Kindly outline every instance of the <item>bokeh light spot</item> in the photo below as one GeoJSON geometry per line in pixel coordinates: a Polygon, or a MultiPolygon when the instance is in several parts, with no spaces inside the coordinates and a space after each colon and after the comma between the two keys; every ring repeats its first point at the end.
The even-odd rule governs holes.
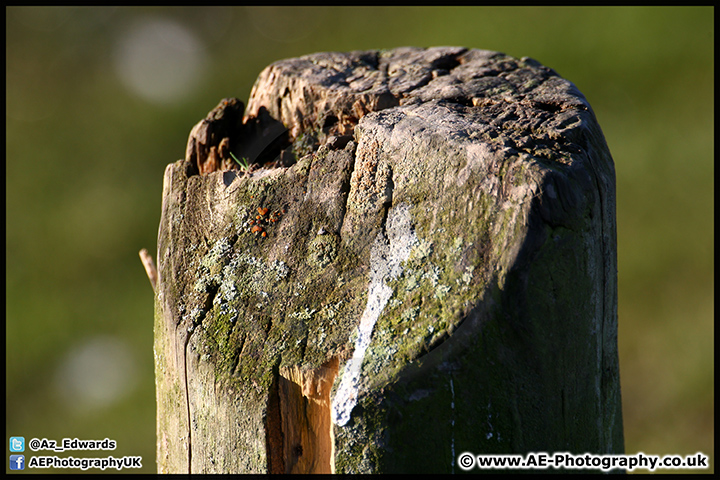
{"type": "Polygon", "coordinates": [[[114,64],[117,74],[125,86],[132,92],[153,103],[168,103],[173,102],[188,94],[200,82],[205,62],[205,48],[201,41],[188,29],[174,21],[163,18],[144,19],[132,25],[118,40],[115,49],[114,64]]]}

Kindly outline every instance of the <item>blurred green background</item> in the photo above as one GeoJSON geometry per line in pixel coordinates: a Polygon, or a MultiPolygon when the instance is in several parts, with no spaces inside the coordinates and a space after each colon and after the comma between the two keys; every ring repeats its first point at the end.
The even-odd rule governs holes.
{"type": "Polygon", "coordinates": [[[6,316],[6,437],[116,439],[115,456],[142,455],[144,472],[155,472],[155,411],[153,357],[153,294],[137,253],[144,246],[155,256],[164,167],[183,156],[189,129],[224,97],[236,96],[246,101],[258,72],[273,61],[315,52],[418,46],[458,45],[532,57],[574,82],[593,106],[615,161],[617,175],[620,353],[626,453],[711,455],[714,450],[713,203],[714,8],[557,8],[433,7],[421,8],[46,8],[6,8],[6,190],[6,316]]]}

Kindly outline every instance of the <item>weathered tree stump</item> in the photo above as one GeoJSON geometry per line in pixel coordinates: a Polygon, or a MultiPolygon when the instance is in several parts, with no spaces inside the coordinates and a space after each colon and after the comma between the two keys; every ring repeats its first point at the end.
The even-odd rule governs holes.
{"type": "Polygon", "coordinates": [[[400,48],[395,50],[316,54],[274,63],[260,74],[247,105],[227,98],[193,129],[186,158],[166,167],[158,250],[155,329],[157,396],[158,470],[164,472],[457,472],[457,454],[552,452],[622,453],[623,443],[617,345],[615,182],[613,162],[590,105],[574,85],[532,59],[463,48],[400,48]]]}

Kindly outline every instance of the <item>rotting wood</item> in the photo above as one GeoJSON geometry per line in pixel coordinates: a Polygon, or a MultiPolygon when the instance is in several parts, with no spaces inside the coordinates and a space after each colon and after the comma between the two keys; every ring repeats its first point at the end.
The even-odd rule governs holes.
{"type": "Polygon", "coordinates": [[[497,52],[444,47],[317,54],[276,62],[259,74],[241,121],[231,120],[232,130],[209,126],[240,100],[225,100],[190,135],[187,158],[166,167],[158,248],[159,279],[156,291],[155,348],[158,409],[158,468],[160,472],[223,473],[273,472],[418,473],[458,471],[455,456],[464,451],[479,453],[575,452],[622,453],[623,443],[617,347],[617,293],[614,164],[590,105],[574,85],[532,59],[516,59],[497,52]],[[243,176],[227,157],[230,152],[253,163],[243,176]]]}

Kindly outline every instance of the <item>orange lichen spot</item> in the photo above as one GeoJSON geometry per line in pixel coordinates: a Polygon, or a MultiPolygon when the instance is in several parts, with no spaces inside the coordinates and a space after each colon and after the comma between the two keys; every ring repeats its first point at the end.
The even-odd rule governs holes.
{"type": "Polygon", "coordinates": [[[267,235],[265,231],[264,230],[261,234],[262,237],[266,237],[267,235]]]}
{"type": "Polygon", "coordinates": [[[261,226],[256,225],[252,227],[251,232],[252,233],[257,233],[262,231],[263,230],[261,226]]]}
{"type": "Polygon", "coordinates": [[[267,214],[268,210],[268,208],[258,208],[258,213],[263,216],[267,214]]]}

